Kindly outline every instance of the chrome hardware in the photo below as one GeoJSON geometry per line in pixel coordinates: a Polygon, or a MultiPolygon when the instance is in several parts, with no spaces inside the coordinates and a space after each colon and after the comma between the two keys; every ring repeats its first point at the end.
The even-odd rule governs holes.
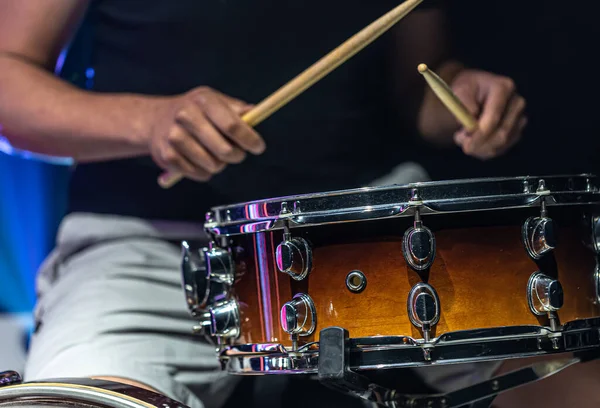
{"type": "Polygon", "coordinates": [[[209,305],[226,299],[230,289],[234,282],[235,275],[234,270],[234,262],[231,255],[227,250],[213,246],[202,249],[203,258],[194,253],[190,248],[188,243],[184,241],[182,244],[182,262],[181,266],[183,285],[185,295],[189,310],[193,316],[197,316],[201,315],[209,305]]]}
{"type": "Polygon", "coordinates": [[[280,215],[283,215],[290,214],[290,211],[288,207],[288,203],[286,202],[282,202],[281,205],[280,215]]]}
{"type": "Polygon", "coordinates": [[[296,334],[300,336],[309,336],[315,331],[317,319],[315,306],[312,298],[306,294],[297,294],[292,300],[284,304],[281,310],[280,319],[283,330],[289,334],[296,334]]]}
{"type": "Polygon", "coordinates": [[[440,314],[440,304],[438,295],[433,287],[425,283],[419,283],[413,287],[409,293],[407,305],[409,318],[412,324],[416,327],[422,329],[425,342],[429,342],[431,327],[435,325],[439,322],[440,314]]]}
{"type": "Polygon", "coordinates": [[[403,256],[410,267],[417,271],[422,271],[427,269],[431,266],[435,259],[436,247],[435,238],[432,232],[427,228],[422,225],[419,210],[415,210],[415,216],[414,227],[412,227],[405,232],[403,239],[402,248],[403,256]]]}
{"type": "Polygon", "coordinates": [[[422,203],[421,196],[420,198],[419,190],[415,188],[411,190],[411,196],[409,202],[414,205],[417,204],[422,203]]]}
{"type": "Polygon", "coordinates": [[[589,192],[596,191],[596,190],[595,186],[594,186],[589,178],[587,179],[586,180],[586,191],[589,192]]]}
{"type": "Polygon", "coordinates": [[[4,372],[0,372],[0,387],[18,384],[22,382],[22,378],[18,372],[14,371],[2,371],[4,372]]]}
{"type": "Polygon", "coordinates": [[[290,335],[293,343],[293,348],[297,350],[297,345],[298,335],[303,337],[313,335],[317,322],[317,317],[315,305],[311,297],[306,294],[296,294],[292,300],[284,304],[280,313],[280,322],[283,330],[290,335]]]}
{"type": "Polygon", "coordinates": [[[600,305],[600,264],[597,263],[595,270],[593,280],[594,278],[594,282],[596,293],[596,297],[595,301],[596,305],[600,305]]]}
{"type": "Polygon", "coordinates": [[[279,271],[287,274],[295,280],[300,281],[306,278],[312,269],[312,251],[307,241],[302,238],[293,238],[289,237],[289,233],[285,233],[284,242],[280,243],[276,250],[276,261],[279,271]]]}
{"type": "Polygon", "coordinates": [[[549,194],[549,190],[547,189],[545,180],[544,179],[540,179],[538,182],[538,186],[536,192],[538,194],[545,194],[543,195],[549,194]]]}
{"type": "Polygon", "coordinates": [[[210,317],[210,333],[213,337],[226,338],[235,338],[239,337],[241,331],[239,306],[237,302],[235,300],[222,302],[210,307],[208,312],[210,317]]]}
{"type": "Polygon", "coordinates": [[[527,292],[527,296],[530,309],[535,315],[543,315],[560,310],[562,307],[564,302],[563,289],[559,281],[549,277],[540,272],[536,272],[530,277],[527,292]]]}
{"type": "MultiPolygon", "coordinates": [[[[351,339],[347,330],[339,327],[329,327],[321,330],[319,344],[291,353],[281,352],[273,345],[244,345],[241,353],[237,350],[239,346],[226,347],[219,355],[228,371],[239,374],[315,374],[321,384],[361,399],[372,405],[399,408],[403,407],[426,408],[454,408],[474,405],[488,407],[498,394],[523,385],[546,378],[576,364],[600,359],[600,352],[588,349],[586,353],[575,353],[573,357],[554,359],[532,364],[447,393],[421,394],[403,394],[401,390],[390,389],[378,384],[370,378],[361,373],[369,366],[377,370],[393,368],[395,361],[406,367],[424,366],[423,362],[419,360],[408,338],[381,337],[361,339],[351,339]],[[262,349],[266,352],[248,354],[246,350],[262,349]]],[[[492,352],[497,353],[504,347],[511,349],[521,346],[521,354],[531,353],[530,342],[516,339],[502,339],[481,336],[482,331],[478,331],[484,344],[471,343],[471,352],[480,356],[492,352]]],[[[453,352],[462,352],[460,342],[440,351],[438,363],[443,365],[462,362],[453,352]]],[[[598,335],[592,336],[583,341],[587,344],[597,342],[598,335]]],[[[503,360],[508,355],[493,354],[503,360]]],[[[546,354],[558,354],[555,350],[546,354]]],[[[488,330],[485,334],[494,334],[488,330]]]]}
{"type": "Polygon", "coordinates": [[[366,276],[360,271],[356,270],[349,273],[346,278],[346,285],[349,290],[354,293],[360,293],[366,288],[367,282],[366,276]]]}
{"type": "Polygon", "coordinates": [[[199,322],[198,325],[193,326],[192,329],[193,334],[204,335],[209,335],[211,334],[210,330],[211,324],[211,316],[209,312],[205,312],[199,322]]]}
{"type": "Polygon", "coordinates": [[[595,186],[598,182],[596,176],[586,175],[544,176],[543,188],[538,193],[541,177],[487,178],[464,180],[455,180],[388,186],[370,187],[275,198],[212,208],[212,220],[204,225],[208,232],[216,236],[234,236],[266,231],[279,231],[285,228],[300,228],[337,223],[409,217],[413,215],[413,210],[418,207],[421,215],[477,211],[490,211],[504,209],[533,208],[539,205],[541,199],[545,197],[547,206],[587,205],[600,203],[600,193],[595,186]],[[284,201],[288,204],[288,212],[282,214],[281,206],[284,201]],[[226,220],[229,209],[231,220],[226,220]],[[588,179],[592,188],[588,188],[588,179]]]}
{"type": "Polygon", "coordinates": [[[208,282],[208,274],[200,257],[191,251],[188,243],[184,241],[182,244],[182,261],[181,266],[183,286],[186,302],[190,311],[193,316],[197,316],[202,314],[202,310],[206,307],[209,287],[208,282]]]}
{"type": "Polygon", "coordinates": [[[210,223],[214,222],[215,213],[212,211],[207,211],[205,215],[205,222],[210,223]]]}
{"type": "Polygon", "coordinates": [[[235,277],[234,268],[234,262],[231,253],[225,249],[212,246],[214,247],[204,248],[203,251],[205,257],[208,276],[211,282],[222,284],[230,287],[233,285],[235,277]]]}
{"type": "Polygon", "coordinates": [[[595,215],[591,217],[592,238],[592,242],[593,250],[597,253],[595,254],[600,254],[600,216],[596,215],[595,215]]]}
{"type": "MultiPolygon", "coordinates": [[[[568,322],[557,331],[542,326],[513,326],[450,332],[443,334],[427,343],[405,336],[379,336],[349,339],[351,369],[361,371],[395,369],[423,366],[428,364],[443,365],[505,360],[507,358],[526,358],[547,355],[551,355],[596,349],[600,346],[600,318],[593,318],[568,322]],[[423,350],[425,346],[435,351],[429,354],[430,361],[423,350]]],[[[310,374],[318,372],[319,362],[319,342],[306,344],[292,353],[284,345],[270,344],[260,344],[230,345],[221,350],[220,358],[229,373],[254,375],[259,373],[278,374],[310,374]]]]}
{"type": "Polygon", "coordinates": [[[539,260],[547,253],[553,250],[556,246],[556,237],[554,225],[554,221],[550,218],[543,216],[541,217],[531,217],[526,220],[522,228],[522,239],[528,254],[532,259],[539,260]]]}

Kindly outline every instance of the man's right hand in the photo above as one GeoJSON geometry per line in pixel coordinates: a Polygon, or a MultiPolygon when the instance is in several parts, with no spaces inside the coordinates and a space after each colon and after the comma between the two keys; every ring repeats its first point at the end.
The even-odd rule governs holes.
{"type": "Polygon", "coordinates": [[[251,109],[252,105],[226,95],[207,87],[200,87],[181,95],[164,99],[159,102],[157,110],[152,112],[152,117],[148,118],[150,124],[149,133],[149,150],[155,162],[163,169],[170,172],[176,172],[196,181],[207,181],[214,175],[224,170],[227,165],[241,163],[245,158],[247,152],[257,155],[265,151],[265,143],[261,136],[242,120],[242,116],[251,109]]]}

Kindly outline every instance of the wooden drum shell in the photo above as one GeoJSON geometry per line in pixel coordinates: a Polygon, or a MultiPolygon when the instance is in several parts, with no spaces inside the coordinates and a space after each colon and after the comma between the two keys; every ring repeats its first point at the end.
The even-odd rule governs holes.
{"type": "Polygon", "coordinates": [[[242,332],[238,343],[280,343],[286,346],[291,345],[290,336],[282,331],[279,319],[281,307],[297,293],[307,293],[314,301],[317,312],[317,326],[313,335],[300,338],[300,345],[319,340],[319,329],[332,326],[345,327],[352,337],[399,336],[423,337],[421,331],[413,326],[408,318],[407,299],[410,289],[419,282],[428,282],[439,294],[441,317],[432,334],[436,336],[454,331],[521,325],[549,326],[547,316],[538,317],[530,311],[527,298],[527,287],[530,276],[537,271],[560,280],[564,290],[564,307],[557,313],[561,323],[600,316],[595,276],[596,256],[589,246],[591,227],[583,222],[584,216],[593,210],[589,205],[568,207],[552,207],[548,216],[555,220],[558,245],[552,253],[537,262],[529,257],[522,241],[522,225],[528,217],[539,216],[539,208],[432,215],[423,218],[424,225],[431,229],[436,239],[436,257],[430,271],[418,273],[408,266],[402,254],[402,237],[413,221],[409,217],[374,221],[324,225],[292,230],[292,236],[306,238],[313,250],[313,269],[305,280],[299,282],[276,270],[275,249],[282,240],[282,231],[254,233],[233,237],[232,244],[236,247],[238,272],[233,291],[241,306],[242,332]],[[353,270],[360,270],[367,278],[366,288],[360,293],[353,293],[346,286],[346,275],[353,270]]]}

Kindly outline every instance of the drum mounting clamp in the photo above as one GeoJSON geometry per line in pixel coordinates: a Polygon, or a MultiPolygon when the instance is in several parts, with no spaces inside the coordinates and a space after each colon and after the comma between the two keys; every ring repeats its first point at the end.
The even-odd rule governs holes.
{"type": "Polygon", "coordinates": [[[350,346],[349,331],[340,327],[328,327],[320,331],[319,351],[318,379],[324,385],[330,388],[387,408],[457,408],[471,405],[483,408],[491,406],[496,397],[500,394],[520,386],[552,376],[575,364],[591,362],[600,358],[600,352],[596,350],[576,353],[573,358],[565,358],[539,362],[445,394],[417,395],[407,395],[401,394],[396,390],[387,388],[371,382],[368,378],[350,369],[350,346]]]}

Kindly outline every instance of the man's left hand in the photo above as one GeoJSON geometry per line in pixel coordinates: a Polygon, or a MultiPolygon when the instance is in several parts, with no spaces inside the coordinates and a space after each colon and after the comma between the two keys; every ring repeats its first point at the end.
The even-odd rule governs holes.
{"type": "Polygon", "coordinates": [[[466,69],[457,74],[451,84],[454,92],[467,108],[478,120],[478,128],[470,135],[464,128],[454,134],[454,142],[461,147],[465,154],[484,160],[490,159],[505,153],[518,142],[527,123],[525,114],[526,100],[518,94],[514,82],[509,78],[482,71],[466,69]]]}

